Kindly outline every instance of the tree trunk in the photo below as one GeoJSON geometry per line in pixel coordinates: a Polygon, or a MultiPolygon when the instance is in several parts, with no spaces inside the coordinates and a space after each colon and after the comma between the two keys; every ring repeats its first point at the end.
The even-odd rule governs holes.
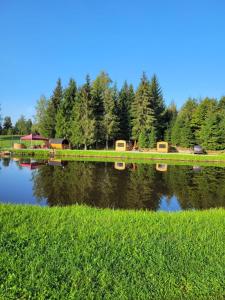
{"type": "Polygon", "coordinates": [[[87,144],[85,142],[84,146],[84,150],[87,150],[87,144]]]}
{"type": "Polygon", "coordinates": [[[108,150],[108,136],[106,136],[106,150],[108,150]]]}

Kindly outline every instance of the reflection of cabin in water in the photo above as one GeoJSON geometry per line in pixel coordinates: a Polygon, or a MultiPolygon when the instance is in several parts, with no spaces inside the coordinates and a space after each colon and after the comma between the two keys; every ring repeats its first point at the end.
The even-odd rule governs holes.
{"type": "Polygon", "coordinates": [[[57,159],[53,158],[55,159],[49,159],[48,164],[50,166],[57,166],[64,167],[66,166],[68,162],[66,161],[62,161],[61,159],[57,159]]]}
{"type": "Polygon", "coordinates": [[[125,170],[125,166],[126,168],[125,162],[115,162],[114,167],[116,170],[125,170]]]}
{"type": "Polygon", "coordinates": [[[50,139],[49,142],[50,148],[55,149],[67,149],[71,148],[69,146],[69,141],[67,139],[57,138],[55,139],[50,139]]]}
{"type": "Polygon", "coordinates": [[[167,164],[161,164],[157,163],[156,166],[156,170],[162,172],[166,172],[167,170],[167,164]]]}

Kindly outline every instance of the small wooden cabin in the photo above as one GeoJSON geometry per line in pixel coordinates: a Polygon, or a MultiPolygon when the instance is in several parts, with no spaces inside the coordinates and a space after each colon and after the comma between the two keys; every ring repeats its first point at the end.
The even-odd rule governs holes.
{"type": "Polygon", "coordinates": [[[169,151],[169,146],[168,142],[166,142],[160,141],[162,142],[157,142],[157,152],[164,153],[168,153],[169,151]]]}
{"type": "Polygon", "coordinates": [[[129,150],[127,144],[128,143],[124,140],[117,140],[115,146],[115,150],[118,151],[125,151],[129,150]]]}
{"type": "Polygon", "coordinates": [[[50,139],[49,142],[50,148],[55,149],[67,149],[71,148],[69,146],[69,141],[67,139],[57,138],[55,139],[50,139]]]}

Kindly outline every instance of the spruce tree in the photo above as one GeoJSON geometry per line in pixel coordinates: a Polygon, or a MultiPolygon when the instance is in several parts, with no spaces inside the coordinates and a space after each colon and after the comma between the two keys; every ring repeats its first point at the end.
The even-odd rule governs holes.
{"type": "Polygon", "coordinates": [[[77,100],[74,106],[73,111],[72,131],[71,140],[74,145],[83,145],[85,150],[86,150],[88,146],[92,145],[95,141],[95,136],[96,122],[93,109],[94,105],[93,98],[91,94],[91,87],[90,78],[87,74],[86,82],[81,88],[78,92],[77,100]]]}
{"type": "Polygon", "coordinates": [[[103,100],[104,98],[104,111],[102,123],[103,128],[103,132],[106,144],[106,149],[108,149],[109,143],[109,141],[115,137],[118,132],[118,126],[119,124],[118,119],[116,113],[116,104],[117,92],[116,88],[112,89],[107,89],[105,90],[103,100]]]}
{"type": "Polygon", "coordinates": [[[150,84],[151,104],[152,105],[150,105],[154,112],[155,120],[155,128],[157,128],[157,133],[156,131],[157,139],[163,140],[163,135],[166,128],[165,111],[165,106],[163,98],[162,91],[160,86],[156,75],[154,74],[151,80],[150,84]]]}
{"type": "Polygon", "coordinates": [[[56,87],[53,92],[53,94],[48,102],[46,113],[45,128],[46,134],[49,138],[50,137],[54,138],[56,133],[56,120],[57,114],[59,110],[63,96],[63,90],[60,79],[58,79],[56,86],[56,87]]]}
{"type": "Polygon", "coordinates": [[[175,123],[177,116],[177,110],[176,105],[173,101],[167,108],[165,112],[165,122],[166,128],[164,132],[164,140],[168,142],[168,143],[172,143],[171,142],[172,129],[175,123]]]}
{"type": "Polygon", "coordinates": [[[205,121],[208,117],[210,114],[215,112],[217,107],[217,103],[216,99],[206,98],[202,100],[201,100],[193,113],[191,123],[191,127],[194,133],[196,142],[197,144],[201,143],[200,134],[201,127],[202,127],[205,121]]]}
{"type": "Polygon", "coordinates": [[[149,136],[148,147],[150,148],[154,148],[156,147],[156,143],[157,139],[156,136],[156,132],[155,127],[152,126],[149,136]]]}
{"type": "Polygon", "coordinates": [[[119,93],[118,106],[119,129],[118,138],[126,140],[130,140],[131,136],[131,106],[133,102],[134,97],[134,93],[132,85],[129,86],[126,81],[125,81],[119,93]]]}
{"type": "Polygon", "coordinates": [[[201,138],[202,145],[205,149],[214,150],[219,150],[220,148],[220,138],[221,138],[220,134],[221,134],[219,125],[221,120],[220,121],[220,117],[218,113],[211,113],[205,121],[201,128],[201,129],[199,133],[200,140],[201,138]]]}
{"type": "Polygon", "coordinates": [[[148,79],[145,74],[146,73],[143,73],[140,84],[139,85],[135,95],[134,100],[132,104],[132,110],[131,108],[132,114],[132,135],[134,140],[138,140],[141,133],[144,134],[148,135],[150,133],[152,126],[154,126],[156,118],[155,117],[154,111],[152,107],[152,97],[149,80],[148,79]]]}
{"type": "Polygon", "coordinates": [[[104,136],[102,124],[103,120],[104,110],[104,98],[105,92],[110,86],[111,82],[112,82],[107,73],[103,72],[101,72],[94,81],[92,85],[91,92],[91,93],[93,100],[93,111],[96,122],[96,138],[95,136],[96,143],[100,143],[104,141],[103,135],[104,136]]]}
{"type": "Polygon", "coordinates": [[[68,87],[64,90],[63,97],[61,104],[56,117],[56,137],[67,137],[69,140],[71,136],[72,117],[72,113],[74,105],[75,105],[77,90],[76,82],[72,79],[70,79],[68,87]]]}
{"type": "Polygon", "coordinates": [[[142,129],[139,135],[138,140],[138,145],[140,148],[144,148],[148,147],[147,133],[146,132],[144,129],[142,129]]]}
{"type": "Polygon", "coordinates": [[[12,123],[11,118],[10,116],[6,116],[4,119],[3,124],[3,133],[6,134],[12,134],[13,128],[13,127],[12,123]]]}

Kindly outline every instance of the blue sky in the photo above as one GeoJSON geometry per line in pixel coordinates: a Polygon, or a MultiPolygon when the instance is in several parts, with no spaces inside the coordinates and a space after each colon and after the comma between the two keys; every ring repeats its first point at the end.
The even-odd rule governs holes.
{"type": "Polygon", "coordinates": [[[132,0],[115,0],[111,1],[103,0],[70,0],[59,1],[45,0],[0,0],[0,100],[3,115],[11,115],[14,121],[22,114],[30,118],[34,113],[34,107],[37,100],[42,94],[50,96],[58,77],[61,77],[64,87],[72,76],[80,85],[88,72],[93,79],[101,70],[107,71],[112,79],[120,86],[125,79],[136,87],[139,81],[142,71],[146,71],[150,77],[155,72],[159,79],[164,95],[167,104],[174,100],[179,108],[188,97],[201,97],[208,96],[220,97],[225,94],[225,0],[191,0],[187,1],[177,0],[132,0]]]}

